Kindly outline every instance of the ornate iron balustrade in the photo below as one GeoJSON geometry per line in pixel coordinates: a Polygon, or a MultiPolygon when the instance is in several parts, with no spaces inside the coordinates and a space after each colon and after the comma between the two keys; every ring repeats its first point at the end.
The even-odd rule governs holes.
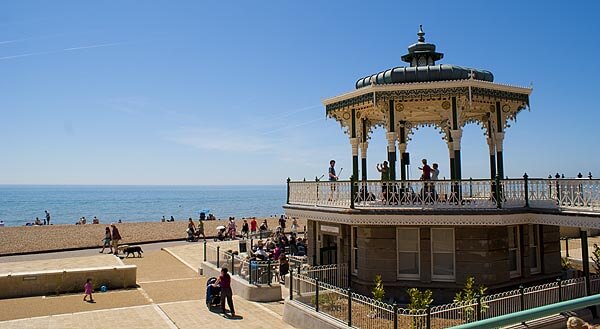
{"type": "Polygon", "coordinates": [[[600,212],[600,180],[594,179],[530,179],[526,175],[521,179],[501,179],[491,180],[479,179],[423,181],[417,180],[395,181],[378,181],[288,182],[288,204],[293,205],[365,209],[383,208],[402,209],[441,209],[481,209],[522,208],[526,207],[593,212],[600,212]]]}

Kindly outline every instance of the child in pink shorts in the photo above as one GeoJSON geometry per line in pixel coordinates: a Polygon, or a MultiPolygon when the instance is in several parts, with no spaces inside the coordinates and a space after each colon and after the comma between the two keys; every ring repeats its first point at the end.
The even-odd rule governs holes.
{"type": "Polygon", "coordinates": [[[87,298],[89,294],[89,298],[90,296],[89,302],[92,303],[94,302],[92,295],[93,287],[91,281],[92,283],[92,279],[90,278],[88,278],[84,286],[85,295],[83,299],[83,301],[88,301],[87,298]]]}

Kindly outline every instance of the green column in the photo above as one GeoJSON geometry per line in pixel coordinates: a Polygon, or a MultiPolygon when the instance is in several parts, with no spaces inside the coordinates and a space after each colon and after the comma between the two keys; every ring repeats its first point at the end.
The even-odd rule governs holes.
{"type": "MultiPolygon", "coordinates": [[[[395,139],[393,146],[393,151],[390,150],[391,145],[388,139],[388,160],[390,171],[389,175],[391,180],[396,180],[396,154],[395,139]]],[[[388,130],[391,134],[395,132],[394,104],[394,100],[389,100],[389,121],[388,126],[389,126],[388,130]]]]}
{"type": "MultiPolygon", "coordinates": [[[[358,162],[358,155],[357,153],[352,155],[352,174],[355,179],[358,178],[359,167],[358,162]]],[[[356,109],[352,109],[351,113],[352,117],[351,122],[351,137],[355,142],[356,134],[356,109]]],[[[354,148],[358,146],[352,145],[353,151],[354,153],[354,148]]]]}
{"type": "Polygon", "coordinates": [[[366,119],[362,119],[362,136],[363,138],[361,146],[361,160],[362,168],[361,177],[363,181],[367,181],[367,140],[366,119]]]}
{"type": "Polygon", "coordinates": [[[404,180],[403,181],[407,179],[407,174],[406,170],[407,166],[406,159],[406,129],[404,126],[405,122],[403,121],[402,120],[401,125],[399,131],[399,143],[402,145],[399,145],[400,153],[401,156],[400,161],[400,170],[401,180],[404,180]]]}
{"type": "Polygon", "coordinates": [[[495,106],[496,110],[496,125],[497,130],[496,141],[496,161],[497,165],[496,167],[497,171],[497,175],[502,179],[504,178],[503,163],[503,146],[502,148],[503,140],[503,124],[501,110],[501,105],[499,101],[497,101],[495,106]]]}
{"type": "Polygon", "coordinates": [[[460,180],[462,176],[461,175],[461,163],[460,140],[460,134],[458,123],[458,112],[457,101],[456,97],[451,97],[452,111],[452,119],[453,133],[459,134],[456,136],[452,136],[453,141],[454,145],[454,178],[460,180]],[[456,148],[458,143],[458,149],[456,148]]]}

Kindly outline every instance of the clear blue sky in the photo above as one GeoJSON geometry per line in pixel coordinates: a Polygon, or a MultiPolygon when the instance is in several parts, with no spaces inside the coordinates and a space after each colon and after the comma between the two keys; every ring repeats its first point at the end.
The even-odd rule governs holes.
{"type": "MultiPolygon", "coordinates": [[[[497,82],[534,87],[530,112],[524,111],[507,131],[505,142],[505,173],[513,178],[526,172],[539,178],[558,171],[569,176],[590,171],[600,178],[599,85],[599,3],[595,1],[564,3],[521,1],[447,1],[432,3],[389,1],[186,1],[15,1],[1,1],[0,7],[0,184],[282,184],[286,178],[311,178],[326,173],[329,158],[335,158],[345,177],[351,173],[351,147],[336,121],[326,119],[322,100],[354,89],[356,79],[388,68],[405,65],[399,58],[415,40],[419,24],[423,24],[427,39],[446,55],[441,62],[491,70],[497,82]]],[[[463,177],[488,177],[488,151],[481,128],[469,125],[463,136],[463,177]]],[[[408,147],[413,159],[427,158],[441,164],[441,176],[449,176],[447,147],[432,128],[417,131],[408,147]]],[[[376,178],[375,164],[386,158],[384,131],[375,131],[369,149],[369,177],[376,178]]]]}

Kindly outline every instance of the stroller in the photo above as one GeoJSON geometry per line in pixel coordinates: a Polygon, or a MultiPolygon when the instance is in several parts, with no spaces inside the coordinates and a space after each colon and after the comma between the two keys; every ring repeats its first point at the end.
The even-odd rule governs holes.
{"type": "Polygon", "coordinates": [[[226,227],[221,225],[222,226],[217,226],[217,235],[214,239],[215,242],[219,241],[223,241],[226,240],[226,235],[225,230],[226,232],[226,227]]]}
{"type": "Polygon", "coordinates": [[[221,288],[219,287],[214,287],[213,284],[217,281],[217,277],[212,277],[207,280],[206,297],[206,304],[209,309],[212,307],[220,306],[221,302],[221,288]]]}

